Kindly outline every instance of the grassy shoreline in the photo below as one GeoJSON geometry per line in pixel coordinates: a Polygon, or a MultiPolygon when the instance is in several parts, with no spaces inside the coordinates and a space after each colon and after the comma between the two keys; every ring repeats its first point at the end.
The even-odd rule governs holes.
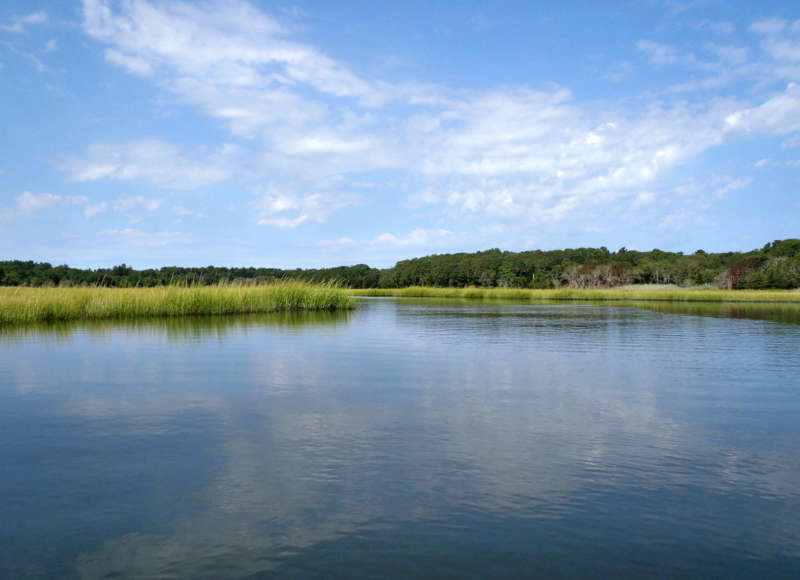
{"type": "Polygon", "coordinates": [[[271,284],[258,286],[167,286],[152,288],[32,288],[10,287],[0,288],[0,326],[27,323],[79,320],[124,319],[197,315],[220,315],[302,311],[328,311],[349,309],[354,306],[347,290],[332,284],[311,284],[293,281],[282,281],[271,284]]]}
{"type": "Polygon", "coordinates": [[[758,303],[800,303],[800,292],[792,290],[719,290],[697,289],[646,289],[642,290],[626,288],[622,289],[532,289],[510,288],[440,288],[419,286],[393,289],[355,289],[348,291],[355,296],[376,296],[422,298],[502,299],[536,301],[652,301],[675,302],[758,303]]]}

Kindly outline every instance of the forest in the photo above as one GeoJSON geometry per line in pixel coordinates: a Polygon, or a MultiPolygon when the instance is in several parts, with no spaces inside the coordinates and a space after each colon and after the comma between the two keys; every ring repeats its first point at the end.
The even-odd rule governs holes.
{"type": "Polygon", "coordinates": [[[123,263],[111,268],[81,269],[30,261],[0,261],[0,286],[76,286],[149,287],[167,285],[213,285],[222,282],[237,284],[259,284],[281,279],[295,279],[310,282],[335,281],[350,288],[397,288],[417,285],[438,287],[589,288],[606,288],[639,284],[671,284],[681,286],[702,286],[726,289],[783,289],[800,288],[800,238],[773,241],[750,252],[708,253],[702,250],[689,254],[657,250],[639,251],[622,248],[613,253],[604,247],[514,252],[495,249],[471,253],[440,254],[399,261],[391,268],[379,269],[363,264],[319,269],[233,268],[212,266],[200,267],[167,267],[138,270],[123,263]]]}

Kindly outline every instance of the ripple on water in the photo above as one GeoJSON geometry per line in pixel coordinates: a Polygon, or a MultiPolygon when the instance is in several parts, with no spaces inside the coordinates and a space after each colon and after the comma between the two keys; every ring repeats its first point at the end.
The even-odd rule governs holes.
{"type": "Polygon", "coordinates": [[[793,577],[800,566],[800,396],[800,326],[788,315],[766,314],[764,309],[725,310],[653,305],[646,306],[366,300],[347,316],[233,317],[26,329],[0,334],[0,465],[6,466],[0,484],[1,575],[39,577],[142,577],[459,575],[793,577]]]}

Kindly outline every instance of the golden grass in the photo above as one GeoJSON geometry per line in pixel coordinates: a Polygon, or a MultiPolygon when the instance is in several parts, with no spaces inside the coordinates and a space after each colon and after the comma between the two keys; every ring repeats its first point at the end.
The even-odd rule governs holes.
{"type": "Polygon", "coordinates": [[[504,288],[454,288],[409,287],[396,289],[355,289],[348,291],[354,296],[384,296],[426,298],[506,299],[532,301],[566,301],[571,300],[594,301],[657,301],[680,302],[750,302],[773,303],[800,303],[800,292],[789,290],[729,290],[689,289],[656,289],[638,290],[629,288],[617,289],[526,289],[504,288]]]}
{"type": "Polygon", "coordinates": [[[0,325],[73,320],[128,319],[147,317],[168,317],[192,315],[220,315],[298,311],[328,311],[352,308],[353,302],[347,291],[334,284],[311,284],[294,281],[280,281],[272,284],[257,286],[235,286],[224,284],[216,286],[168,286],[152,288],[0,288],[0,325]]]}

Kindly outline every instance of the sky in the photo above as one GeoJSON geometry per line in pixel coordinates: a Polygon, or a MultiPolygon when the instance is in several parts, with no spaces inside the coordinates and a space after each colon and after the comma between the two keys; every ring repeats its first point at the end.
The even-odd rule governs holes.
{"type": "Polygon", "coordinates": [[[458,2],[426,0],[309,2],[132,0],[4,0],[0,5],[0,257],[95,268],[124,263],[139,268],[179,265],[321,267],[362,263],[387,268],[398,260],[437,253],[598,247],[691,252],[749,250],[776,239],[800,237],[800,5],[796,1],[458,2]]]}

